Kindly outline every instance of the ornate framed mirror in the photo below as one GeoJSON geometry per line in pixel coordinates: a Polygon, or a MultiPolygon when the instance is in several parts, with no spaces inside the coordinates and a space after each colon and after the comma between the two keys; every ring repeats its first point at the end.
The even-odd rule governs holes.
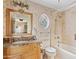
{"type": "Polygon", "coordinates": [[[24,35],[31,35],[32,33],[32,14],[27,12],[25,12],[21,10],[15,10],[7,8],[6,11],[6,34],[7,36],[11,36],[24,35]]]}

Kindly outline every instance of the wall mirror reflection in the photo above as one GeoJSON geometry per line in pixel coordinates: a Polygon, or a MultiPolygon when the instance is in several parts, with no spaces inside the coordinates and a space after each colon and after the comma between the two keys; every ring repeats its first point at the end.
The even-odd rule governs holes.
{"type": "Polygon", "coordinates": [[[18,34],[31,34],[32,33],[32,14],[31,13],[27,13],[27,12],[21,12],[17,10],[8,9],[8,12],[7,13],[9,17],[9,18],[7,17],[7,26],[6,27],[7,27],[7,31],[8,33],[6,34],[11,35],[12,34],[12,35],[18,35],[18,34]],[[11,33],[9,33],[9,29],[11,31],[11,33]],[[9,23],[9,26],[8,23],[9,23]],[[10,23],[11,23],[11,24],[10,23]],[[10,26],[11,25],[11,26],[10,26]]]}

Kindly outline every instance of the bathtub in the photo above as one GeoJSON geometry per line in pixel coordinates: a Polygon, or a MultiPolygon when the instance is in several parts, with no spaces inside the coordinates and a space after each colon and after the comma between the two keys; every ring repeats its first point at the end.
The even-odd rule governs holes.
{"type": "Polygon", "coordinates": [[[57,52],[56,58],[57,57],[56,59],[76,59],[76,49],[73,47],[65,44],[61,44],[58,46],[56,46],[57,52]]]}

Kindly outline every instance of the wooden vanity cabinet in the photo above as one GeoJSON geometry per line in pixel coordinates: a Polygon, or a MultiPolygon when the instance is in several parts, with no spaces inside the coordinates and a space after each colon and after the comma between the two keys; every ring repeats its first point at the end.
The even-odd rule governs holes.
{"type": "Polygon", "coordinates": [[[39,44],[35,43],[31,43],[33,44],[24,45],[24,46],[15,47],[11,48],[13,47],[8,48],[4,48],[5,52],[4,53],[4,59],[40,59],[41,55],[40,48],[39,44]]]}
{"type": "Polygon", "coordinates": [[[40,54],[40,46],[36,44],[32,44],[30,52],[28,49],[29,52],[27,53],[29,54],[25,53],[23,54],[22,59],[40,59],[41,55],[40,54]]]}

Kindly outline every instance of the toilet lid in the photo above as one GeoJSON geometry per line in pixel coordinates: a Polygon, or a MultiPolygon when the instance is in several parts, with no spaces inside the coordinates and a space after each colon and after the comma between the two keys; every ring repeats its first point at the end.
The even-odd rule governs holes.
{"type": "Polygon", "coordinates": [[[49,47],[45,49],[47,52],[52,52],[52,53],[56,52],[56,49],[51,47],[49,47]]]}

